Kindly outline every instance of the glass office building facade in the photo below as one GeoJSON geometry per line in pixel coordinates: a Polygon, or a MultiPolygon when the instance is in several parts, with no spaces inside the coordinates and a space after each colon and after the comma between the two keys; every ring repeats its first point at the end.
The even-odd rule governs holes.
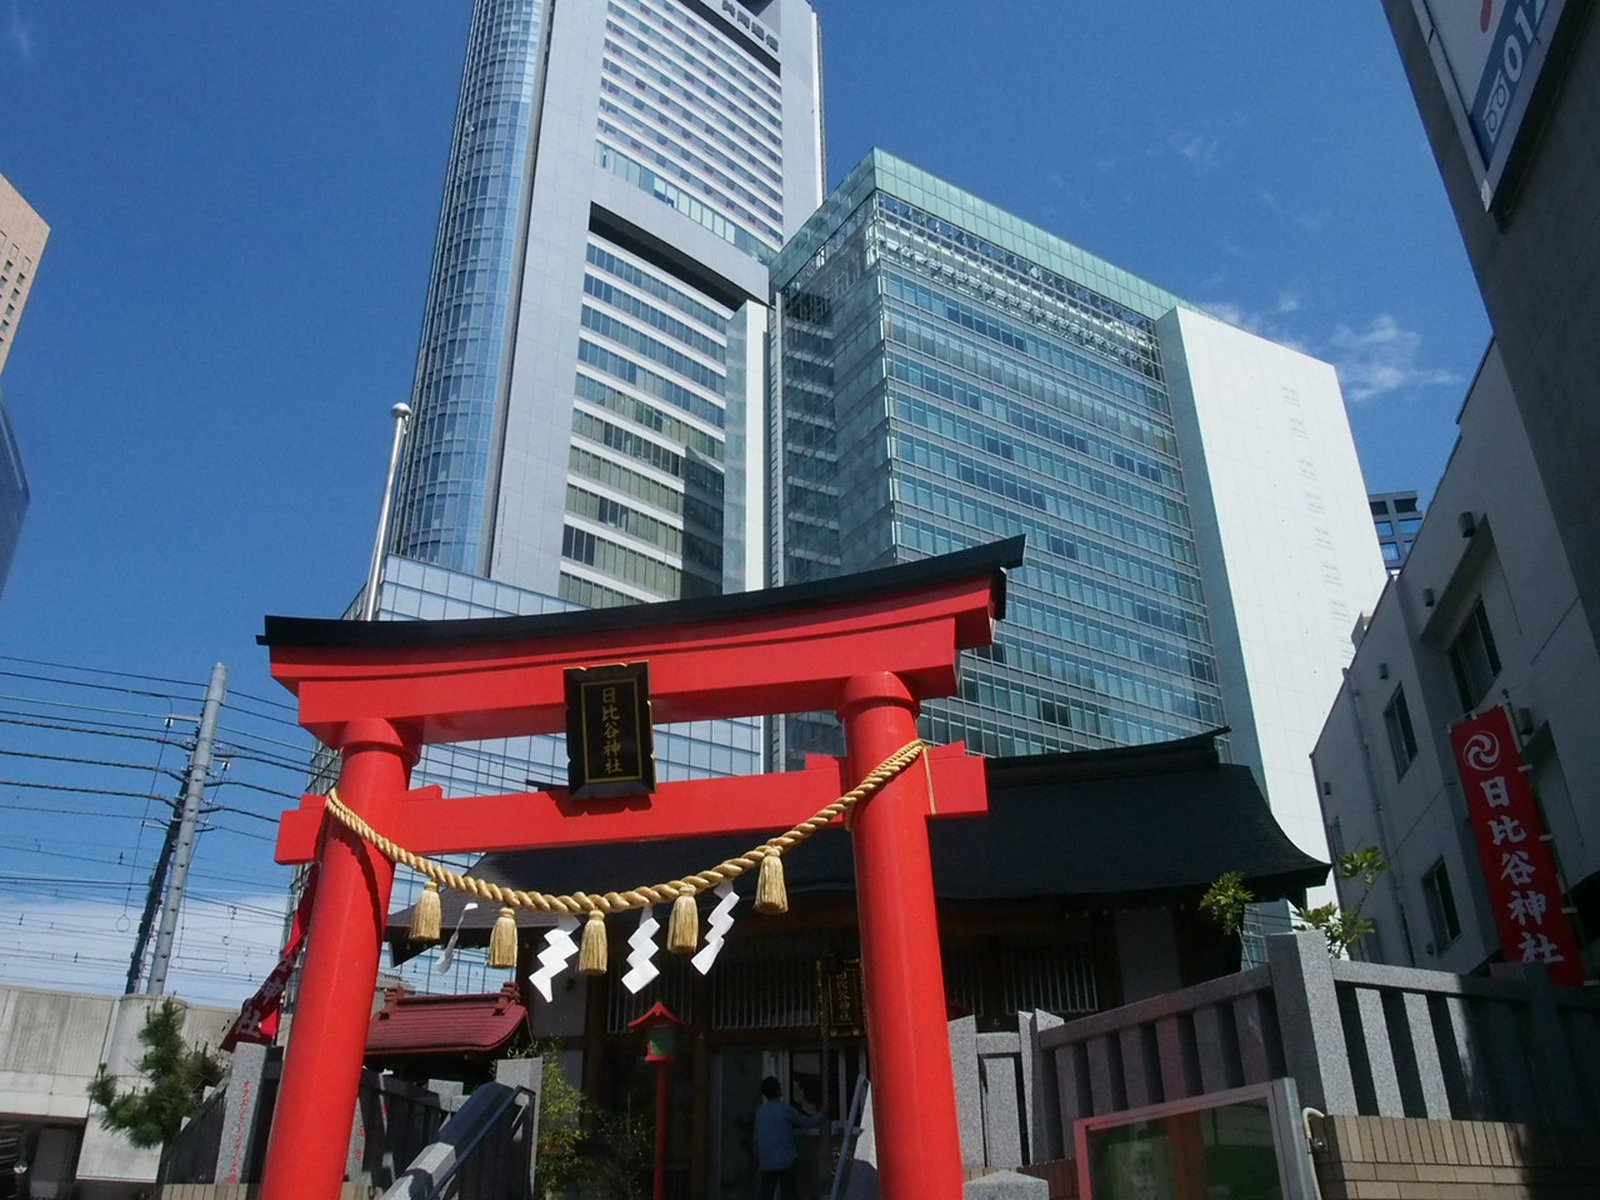
{"type": "MultiPolygon", "coordinates": [[[[859,166],[776,264],[775,409],[774,582],[789,583],[933,555],[1018,534],[1027,535],[1027,563],[1009,574],[1007,616],[992,648],[978,653],[963,671],[960,697],[924,704],[922,733],[937,743],[963,739],[984,754],[1009,755],[1168,740],[1226,723],[1203,583],[1155,320],[1175,299],[886,155],[874,154],[859,166]]],[[[806,750],[821,729],[797,721],[789,750],[806,750]]]]}
{"type": "Polygon", "coordinates": [[[479,0],[475,7],[430,287],[391,548],[398,554],[593,607],[710,594],[762,583],[759,486],[765,416],[760,356],[767,332],[767,264],[822,199],[816,17],[806,0],[604,0],[578,5],[536,0],[479,0]]]}
{"type": "MultiPolygon", "coordinates": [[[[1228,753],[1255,769],[1281,826],[1311,855],[1328,853],[1308,757],[1351,654],[1350,629],[1385,581],[1338,382],[1331,365],[1222,323],[1161,289],[891,156],[874,151],[853,171],[773,264],[770,579],[780,585],[906,561],[1021,534],[1028,540],[1024,565],[1009,573],[1007,611],[993,645],[964,661],[958,697],[923,704],[921,730],[933,742],[963,740],[984,755],[1019,755],[1165,741],[1229,725],[1228,753]]],[[[800,715],[783,720],[773,742],[789,761],[838,744],[830,720],[800,715]]]]}
{"type": "Polygon", "coordinates": [[[416,415],[396,506],[393,546],[400,553],[462,572],[479,568],[497,396],[510,348],[509,324],[522,239],[520,226],[530,182],[527,169],[542,9],[541,0],[480,0],[473,14],[421,337],[413,403],[416,415]]]}

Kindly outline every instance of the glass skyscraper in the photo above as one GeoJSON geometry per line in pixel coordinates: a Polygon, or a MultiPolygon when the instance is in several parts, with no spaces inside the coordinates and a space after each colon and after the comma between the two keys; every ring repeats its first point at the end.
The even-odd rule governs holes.
{"type": "MultiPolygon", "coordinates": [[[[924,704],[921,731],[935,743],[963,739],[984,755],[1014,755],[1168,740],[1232,724],[1234,756],[1257,767],[1285,827],[1315,854],[1326,851],[1305,760],[1351,647],[1347,635],[1362,606],[1375,600],[1384,578],[1336,382],[1329,366],[1212,320],[1168,293],[902,162],[876,151],[852,172],[774,264],[772,583],[776,585],[853,572],[1025,533],[1026,564],[1009,574],[1007,614],[994,644],[963,667],[960,696],[924,704]],[[1271,545],[1258,546],[1264,504],[1273,516],[1271,545]]],[[[790,718],[782,743],[789,758],[832,747],[827,721],[790,718]]]]}
{"type": "Polygon", "coordinates": [[[767,331],[768,263],[822,199],[816,17],[806,0],[603,0],[577,5],[533,0],[478,0],[473,18],[424,325],[391,548],[400,555],[592,607],[759,587],[765,538],[759,524],[765,414],[761,356],[767,331]]]}

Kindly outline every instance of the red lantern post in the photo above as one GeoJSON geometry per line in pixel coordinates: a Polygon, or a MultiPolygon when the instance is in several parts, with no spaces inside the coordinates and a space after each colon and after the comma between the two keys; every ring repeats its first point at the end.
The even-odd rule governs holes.
{"type": "Polygon", "coordinates": [[[653,1175],[653,1200],[664,1200],[671,1067],[675,1060],[676,1033],[686,1024],[658,1001],[643,1015],[628,1025],[629,1029],[643,1032],[647,1039],[646,1062],[656,1068],[657,1088],[653,1175]]]}

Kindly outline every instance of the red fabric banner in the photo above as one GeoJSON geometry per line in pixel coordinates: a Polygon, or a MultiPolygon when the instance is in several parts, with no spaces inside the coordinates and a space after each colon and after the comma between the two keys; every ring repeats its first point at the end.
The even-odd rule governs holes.
{"type": "Polygon", "coordinates": [[[300,901],[293,915],[290,932],[279,960],[257,992],[242,1006],[241,1012],[222,1039],[220,1049],[231,1052],[240,1042],[272,1045],[277,1037],[284,993],[303,948],[316,888],[317,872],[313,869],[308,878],[300,901]]]}
{"type": "Polygon", "coordinates": [[[1578,940],[1565,903],[1555,861],[1506,710],[1499,706],[1451,727],[1451,739],[1505,959],[1509,962],[1544,962],[1554,983],[1582,987],[1585,976],[1578,940]]]}

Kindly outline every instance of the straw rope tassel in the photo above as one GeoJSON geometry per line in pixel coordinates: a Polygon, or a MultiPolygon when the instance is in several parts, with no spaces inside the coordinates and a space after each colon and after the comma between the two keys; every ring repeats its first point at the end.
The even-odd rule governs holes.
{"type": "Polygon", "coordinates": [[[697,950],[699,927],[699,914],[695,896],[692,892],[684,892],[674,900],[670,915],[667,942],[669,952],[680,955],[691,955],[697,950]]]}
{"type": "Polygon", "coordinates": [[[607,968],[609,955],[604,915],[598,908],[590,911],[582,937],[578,971],[580,975],[605,975],[607,968]]]}
{"type": "Polygon", "coordinates": [[[514,968],[516,963],[518,937],[515,910],[507,906],[500,909],[491,934],[488,951],[488,964],[490,968],[497,969],[514,968]]]}
{"type": "Polygon", "coordinates": [[[759,867],[755,903],[756,912],[767,915],[782,915],[788,911],[785,877],[781,854],[774,849],[762,859],[759,867]]]}
{"type": "Polygon", "coordinates": [[[413,910],[409,939],[414,942],[436,942],[440,937],[442,920],[441,911],[442,907],[438,882],[429,879],[413,910]]]}

